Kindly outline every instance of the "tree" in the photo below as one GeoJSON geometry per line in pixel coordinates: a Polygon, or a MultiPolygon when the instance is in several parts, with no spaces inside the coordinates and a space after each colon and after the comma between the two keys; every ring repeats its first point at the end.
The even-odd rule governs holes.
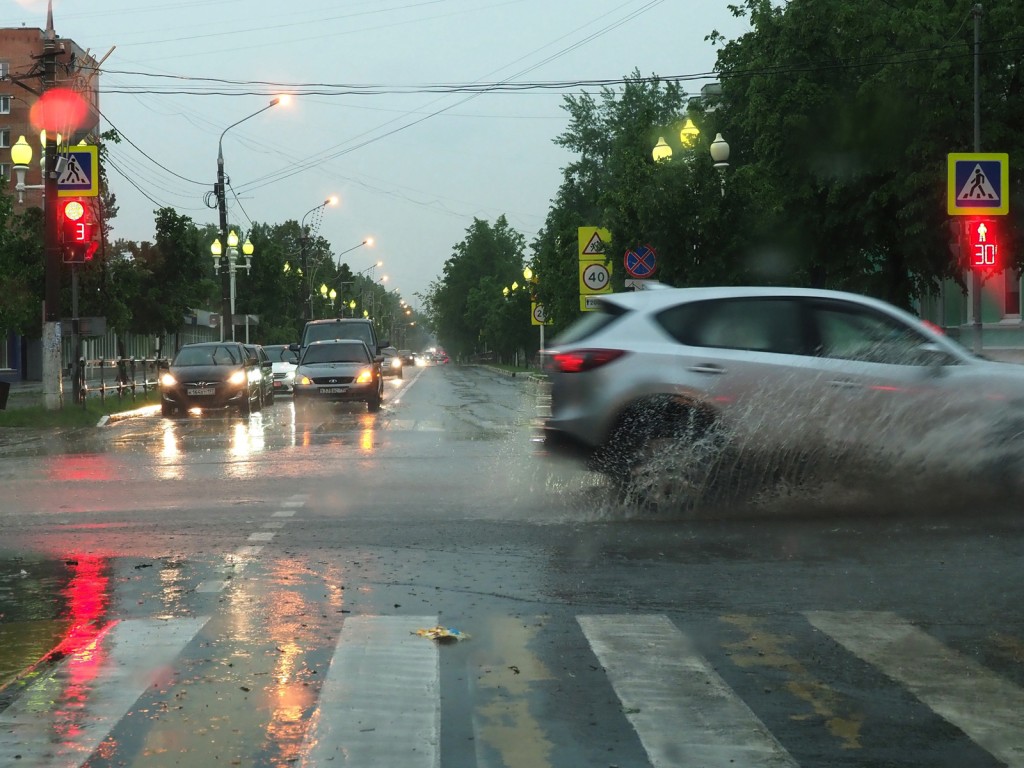
{"type": "MultiPolygon", "coordinates": [[[[729,126],[731,144],[740,151],[737,160],[766,183],[759,225],[751,234],[760,248],[783,254],[791,282],[847,289],[876,295],[906,307],[920,294],[936,288],[941,280],[962,274],[948,254],[945,203],[945,155],[951,151],[971,151],[972,28],[962,6],[939,0],[910,0],[900,3],[841,0],[793,0],[781,8],[766,0],[742,0],[733,13],[750,17],[751,32],[723,46],[717,58],[724,96],[720,121],[729,126]]],[[[985,47],[982,91],[987,95],[982,121],[993,147],[1012,153],[1021,149],[1021,64],[1016,47],[997,41],[985,47]]],[[[994,7],[984,23],[990,38],[1010,39],[1024,27],[1024,8],[1012,3],[994,7]]],[[[1019,171],[1013,185],[1019,189],[1019,171]]]]}
{"type": "Polygon", "coordinates": [[[42,213],[41,208],[30,208],[20,215],[15,215],[13,211],[13,197],[0,192],[0,298],[0,338],[11,332],[35,335],[40,334],[41,320],[40,303],[43,295],[44,279],[42,234],[43,230],[42,213]]]}

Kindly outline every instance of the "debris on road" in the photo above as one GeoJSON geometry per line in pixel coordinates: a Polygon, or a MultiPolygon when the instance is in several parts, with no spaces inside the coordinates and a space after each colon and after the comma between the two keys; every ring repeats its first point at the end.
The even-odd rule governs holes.
{"type": "Polygon", "coordinates": [[[415,634],[421,637],[426,637],[442,644],[454,643],[464,639],[468,639],[468,635],[465,634],[456,629],[439,626],[432,627],[434,628],[416,630],[415,634]]]}

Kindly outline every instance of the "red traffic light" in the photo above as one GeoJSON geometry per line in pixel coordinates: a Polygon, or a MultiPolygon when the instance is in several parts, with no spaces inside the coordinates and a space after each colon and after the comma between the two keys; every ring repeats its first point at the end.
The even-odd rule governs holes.
{"type": "Polygon", "coordinates": [[[62,254],[64,263],[84,263],[92,260],[98,248],[98,243],[94,238],[94,224],[92,210],[82,198],[65,198],[58,205],[59,233],[62,244],[62,254]]]}
{"type": "Polygon", "coordinates": [[[990,219],[969,219],[966,224],[969,266],[973,269],[980,270],[995,270],[1000,268],[999,255],[998,235],[995,221],[990,219]]]}

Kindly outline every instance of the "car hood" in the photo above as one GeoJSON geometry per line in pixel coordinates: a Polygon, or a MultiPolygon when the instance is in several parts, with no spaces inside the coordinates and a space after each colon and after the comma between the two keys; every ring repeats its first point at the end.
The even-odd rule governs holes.
{"type": "Polygon", "coordinates": [[[272,365],[272,369],[274,373],[286,373],[295,371],[297,367],[295,363],[279,362],[274,362],[272,365]]]}
{"type": "Polygon", "coordinates": [[[332,363],[326,362],[322,363],[303,364],[297,367],[296,373],[299,374],[320,376],[335,373],[342,375],[353,375],[361,370],[369,367],[370,363],[348,363],[336,362],[332,363]]]}

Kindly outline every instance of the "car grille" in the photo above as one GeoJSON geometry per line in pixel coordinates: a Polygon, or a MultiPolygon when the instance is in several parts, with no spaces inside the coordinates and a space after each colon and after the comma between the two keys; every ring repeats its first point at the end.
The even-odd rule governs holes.
{"type": "Polygon", "coordinates": [[[327,385],[350,384],[354,381],[354,377],[350,376],[330,376],[326,377],[319,377],[313,378],[313,383],[317,385],[327,385]]]}
{"type": "Polygon", "coordinates": [[[272,375],[274,379],[284,379],[287,377],[287,373],[283,372],[276,372],[272,375]]]}

